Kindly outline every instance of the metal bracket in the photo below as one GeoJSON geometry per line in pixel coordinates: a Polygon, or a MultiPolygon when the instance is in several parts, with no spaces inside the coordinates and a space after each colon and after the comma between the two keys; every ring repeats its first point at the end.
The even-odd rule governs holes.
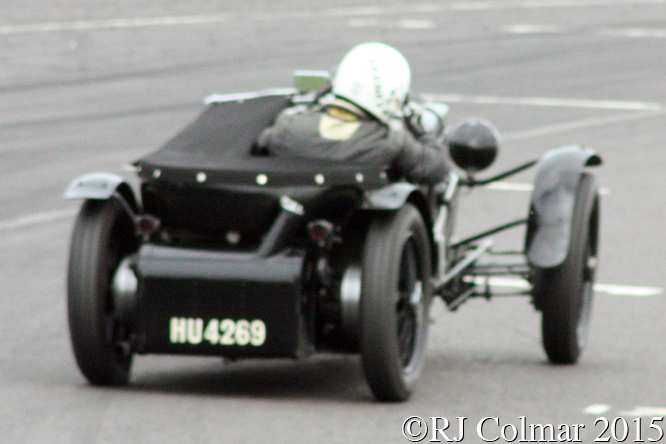
{"type": "Polygon", "coordinates": [[[433,284],[436,291],[440,289],[464,270],[475,262],[478,258],[489,250],[494,245],[494,241],[488,239],[468,252],[464,258],[460,261],[447,273],[442,277],[436,280],[433,284]]]}

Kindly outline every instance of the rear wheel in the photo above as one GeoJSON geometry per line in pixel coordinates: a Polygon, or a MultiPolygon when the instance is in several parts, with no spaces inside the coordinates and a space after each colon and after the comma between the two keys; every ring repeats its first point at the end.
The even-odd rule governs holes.
{"type": "Polygon", "coordinates": [[[361,295],[361,355],[366,378],[374,395],[380,400],[391,401],[402,401],[408,398],[413,390],[424,364],[428,324],[428,312],[431,300],[431,270],[429,238],[420,213],[411,205],[407,204],[397,212],[375,218],[370,225],[364,248],[361,295]]]}
{"type": "Polygon", "coordinates": [[[543,346],[550,361],[554,363],[569,364],[576,363],[587,343],[592,306],[594,277],[597,261],[597,249],[599,222],[599,201],[595,181],[592,175],[585,173],[581,175],[576,196],[569,248],[565,261],[557,267],[547,269],[535,268],[533,272],[533,294],[542,311],[542,330],[543,346]]]}
{"type": "Polygon", "coordinates": [[[78,367],[90,383],[98,385],[124,385],[129,379],[132,357],[130,342],[130,326],[126,315],[114,300],[112,288],[112,281],[122,261],[136,251],[139,245],[132,222],[127,214],[113,198],[105,201],[87,200],[83,204],[75,224],[71,241],[67,286],[69,326],[72,345],[78,367]]]}

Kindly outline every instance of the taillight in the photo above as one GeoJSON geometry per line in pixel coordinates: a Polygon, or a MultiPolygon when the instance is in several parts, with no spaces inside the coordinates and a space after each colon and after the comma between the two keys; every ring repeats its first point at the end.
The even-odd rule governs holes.
{"type": "Polygon", "coordinates": [[[331,222],[324,220],[317,220],[310,222],[307,226],[307,230],[309,238],[314,241],[318,243],[322,244],[329,240],[334,233],[334,226],[331,222]]]}

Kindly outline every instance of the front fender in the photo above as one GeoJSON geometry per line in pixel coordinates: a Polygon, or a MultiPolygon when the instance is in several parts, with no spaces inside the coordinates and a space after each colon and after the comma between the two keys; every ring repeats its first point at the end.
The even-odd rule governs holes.
{"type": "Polygon", "coordinates": [[[64,193],[64,198],[68,200],[79,199],[105,200],[113,197],[118,193],[125,201],[135,213],[140,212],[138,201],[130,185],[126,182],[124,178],[116,174],[97,172],[99,173],[91,173],[78,177],[71,182],[64,193]]]}
{"type": "Polygon", "coordinates": [[[539,162],[532,195],[526,237],[526,256],[529,264],[542,268],[551,268],[560,265],[567,257],[571,235],[575,199],[580,177],[585,167],[601,165],[602,159],[593,150],[579,146],[567,146],[552,150],[545,154],[539,162]]]}

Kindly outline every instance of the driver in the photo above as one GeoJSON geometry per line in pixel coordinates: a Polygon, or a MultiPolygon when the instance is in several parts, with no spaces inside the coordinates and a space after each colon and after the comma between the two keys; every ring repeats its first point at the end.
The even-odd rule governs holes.
{"type": "Polygon", "coordinates": [[[407,124],[404,114],[411,77],[409,63],[396,49],[381,43],[365,43],[352,48],[341,61],[333,80],[331,93],[323,96],[311,104],[294,106],[281,111],[273,125],[262,132],[257,143],[259,152],[267,155],[305,157],[388,165],[391,179],[404,178],[410,182],[423,183],[437,183],[443,180],[447,172],[443,149],[434,136],[407,124]]]}

